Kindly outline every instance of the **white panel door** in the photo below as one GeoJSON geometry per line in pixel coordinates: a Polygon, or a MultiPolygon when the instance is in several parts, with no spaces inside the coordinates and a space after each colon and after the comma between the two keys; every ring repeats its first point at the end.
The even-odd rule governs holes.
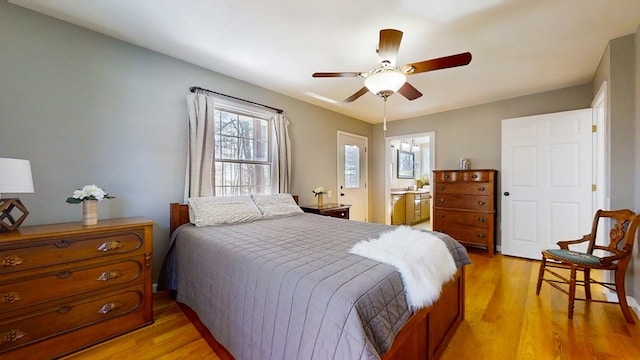
{"type": "Polygon", "coordinates": [[[339,131],[338,134],[338,167],[337,171],[338,177],[338,187],[337,202],[343,204],[350,204],[350,220],[367,221],[368,208],[367,175],[367,146],[368,138],[339,131]]]}
{"type": "Polygon", "coordinates": [[[576,239],[589,232],[593,215],[592,206],[592,109],[586,109],[566,112],[502,120],[501,203],[502,254],[541,260],[541,250],[557,247],[556,241],[576,239]]]}

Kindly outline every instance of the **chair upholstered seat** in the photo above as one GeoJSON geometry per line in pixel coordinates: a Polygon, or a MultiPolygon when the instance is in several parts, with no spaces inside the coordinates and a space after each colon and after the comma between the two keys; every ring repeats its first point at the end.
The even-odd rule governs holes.
{"type": "Polygon", "coordinates": [[[553,256],[548,257],[558,260],[563,260],[572,263],[577,263],[585,265],[596,266],[600,264],[600,257],[590,254],[579,252],[563,249],[549,249],[545,251],[553,256]]]}

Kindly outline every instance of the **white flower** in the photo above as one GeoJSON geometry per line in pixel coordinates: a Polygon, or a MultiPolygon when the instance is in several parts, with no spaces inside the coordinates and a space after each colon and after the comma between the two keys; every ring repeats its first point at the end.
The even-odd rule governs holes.
{"type": "Polygon", "coordinates": [[[66,202],[72,203],[76,203],[81,202],[85,200],[93,200],[102,201],[106,198],[109,199],[114,197],[111,196],[102,189],[94,184],[89,185],[85,185],[82,189],[74,190],[72,197],[68,198],[66,202]]]}
{"type": "Polygon", "coordinates": [[[327,194],[327,190],[325,188],[320,186],[321,187],[317,187],[312,191],[314,194],[316,196],[320,194],[327,194]]]}

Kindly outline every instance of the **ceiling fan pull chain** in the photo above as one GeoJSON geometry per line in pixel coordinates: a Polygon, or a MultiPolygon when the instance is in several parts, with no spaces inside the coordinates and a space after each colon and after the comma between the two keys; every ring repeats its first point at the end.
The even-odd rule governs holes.
{"type": "Polygon", "coordinates": [[[387,97],[383,97],[384,101],[384,109],[383,126],[383,132],[385,132],[387,131],[386,120],[386,111],[387,97]]]}

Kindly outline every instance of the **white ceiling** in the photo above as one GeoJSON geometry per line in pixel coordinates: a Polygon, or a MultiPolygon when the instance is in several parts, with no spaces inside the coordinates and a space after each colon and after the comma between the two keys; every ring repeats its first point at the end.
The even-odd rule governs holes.
{"type": "Polygon", "coordinates": [[[609,40],[635,32],[640,22],[640,0],[298,0],[55,0],[9,0],[9,2],[212,70],[337,112],[373,123],[382,122],[382,99],[369,93],[352,103],[340,102],[363,86],[363,78],[311,78],[312,72],[351,71],[367,71],[377,66],[376,48],[380,29],[394,28],[404,32],[398,58],[398,65],[469,51],[474,55],[470,65],[413,75],[407,80],[425,95],[411,102],[398,94],[390,96],[387,109],[389,120],[401,119],[586,83],[591,80],[609,40]],[[338,101],[333,103],[318,100],[313,94],[338,101]]]}

